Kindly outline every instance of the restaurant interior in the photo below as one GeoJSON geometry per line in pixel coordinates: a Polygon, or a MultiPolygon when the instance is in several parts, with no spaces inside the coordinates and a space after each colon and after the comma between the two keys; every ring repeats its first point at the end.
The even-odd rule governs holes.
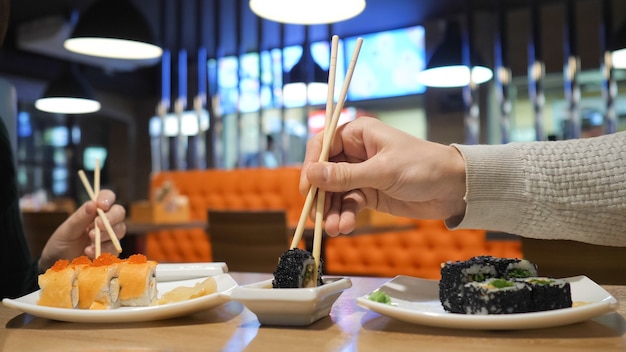
{"type": "MultiPolygon", "coordinates": [[[[128,232],[123,245],[129,252],[141,252],[160,262],[228,261],[236,268],[238,258],[221,256],[217,234],[211,236],[210,210],[285,212],[274,238],[272,258],[288,245],[305,199],[298,191],[299,172],[308,139],[323,128],[331,35],[340,36],[335,93],[338,97],[357,38],[364,40],[339,123],[370,115],[417,137],[441,143],[494,144],[513,142],[584,138],[626,129],[626,63],[619,61],[618,50],[626,47],[626,3],[619,0],[393,0],[368,0],[359,15],[330,22],[293,23],[259,16],[247,0],[73,1],[11,0],[9,32],[0,50],[0,112],[11,131],[18,169],[19,192],[31,251],[35,256],[54,227],[88,197],[77,174],[81,169],[92,179],[97,168],[103,188],[113,189],[128,213],[128,232]],[[138,38],[156,46],[156,56],[120,58],[78,53],[63,46],[81,30],[103,36],[138,38]],[[75,94],[98,104],[92,111],[52,111],[45,107],[43,98],[75,94]],[[454,63],[463,69],[460,82],[427,81],[424,73],[454,63]],[[470,85],[467,67],[472,67],[473,79],[470,85]]],[[[437,279],[440,262],[482,254],[533,258],[551,275],[585,274],[605,283],[624,283],[623,249],[559,242],[536,242],[510,234],[475,231],[448,231],[440,221],[419,221],[366,210],[354,235],[323,239],[326,270],[332,274],[387,276],[404,274],[437,279]],[[562,266],[582,250],[594,254],[578,266],[562,266]]],[[[227,233],[244,233],[237,243],[251,242],[250,232],[260,232],[265,224],[248,222],[242,213],[234,225],[247,223],[249,227],[226,228],[227,233]]],[[[300,246],[309,247],[307,235],[300,246]]],[[[64,108],[78,107],[65,102],[64,108]]]]}

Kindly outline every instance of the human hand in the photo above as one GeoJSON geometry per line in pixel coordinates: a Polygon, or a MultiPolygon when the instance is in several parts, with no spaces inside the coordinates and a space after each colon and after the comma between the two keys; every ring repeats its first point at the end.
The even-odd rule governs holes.
{"type": "Polygon", "coordinates": [[[39,264],[40,272],[52,266],[57,259],[66,259],[70,260],[81,255],[86,255],[93,259],[95,255],[95,223],[101,230],[101,249],[102,253],[108,252],[117,255],[118,253],[108,234],[102,221],[97,215],[97,208],[103,209],[118,239],[122,239],[126,233],[126,226],[124,222],[126,214],[124,207],[115,203],[116,198],[114,193],[109,190],[100,190],[96,201],[87,201],[65,220],[51,236],[44,247],[39,264]]]}
{"type": "Polygon", "coordinates": [[[323,132],[315,136],[308,143],[300,181],[300,190],[303,194],[307,193],[311,184],[326,192],[325,213],[325,231],[332,236],[353,231],[355,227],[357,213],[364,208],[370,208],[400,216],[429,219],[445,219],[464,214],[465,208],[465,166],[463,158],[456,148],[419,139],[385,124],[375,118],[361,117],[347,124],[338,127],[330,149],[329,162],[318,162],[322,147],[323,132]]]}

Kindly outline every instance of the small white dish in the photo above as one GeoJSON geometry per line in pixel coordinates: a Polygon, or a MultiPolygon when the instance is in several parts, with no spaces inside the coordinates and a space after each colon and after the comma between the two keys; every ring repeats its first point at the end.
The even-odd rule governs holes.
{"type": "Polygon", "coordinates": [[[573,307],[539,312],[512,314],[486,315],[473,315],[457,314],[444,311],[438,296],[438,281],[399,275],[369,294],[357,298],[357,304],[380,314],[410,323],[446,328],[485,330],[512,330],[542,328],[559,326],[581,322],[615,310],[619,304],[613,296],[593,281],[585,276],[570,277],[564,279],[570,282],[573,307]],[[378,290],[384,292],[392,299],[390,304],[376,302],[369,299],[369,295],[378,290]]]}
{"type": "Polygon", "coordinates": [[[309,325],[329,314],[334,303],[343,291],[351,287],[353,282],[348,278],[324,278],[324,285],[310,288],[290,288],[272,289],[272,279],[256,283],[236,287],[231,294],[232,300],[240,302],[255,314],[262,325],[299,326],[309,325]]]}
{"type": "Polygon", "coordinates": [[[158,263],[156,270],[156,277],[158,282],[177,281],[219,275],[228,272],[228,268],[225,262],[194,262],[190,263],[158,263]]]}
{"type": "MultiPolygon", "coordinates": [[[[108,310],[90,310],[46,307],[38,305],[39,290],[16,299],[3,299],[3,304],[8,307],[20,310],[34,316],[67,322],[90,323],[123,323],[160,320],[178,317],[209,309],[230,301],[230,293],[238,284],[228,273],[214,276],[218,288],[215,293],[189,300],[161,305],[144,307],[124,307],[108,310]]],[[[197,283],[202,281],[206,278],[195,279],[157,283],[159,295],[180,286],[192,287],[197,283]]]]}

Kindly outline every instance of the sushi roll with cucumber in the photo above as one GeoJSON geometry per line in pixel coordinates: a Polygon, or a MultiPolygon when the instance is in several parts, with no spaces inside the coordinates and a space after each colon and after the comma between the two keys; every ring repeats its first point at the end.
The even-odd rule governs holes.
{"type": "Polygon", "coordinates": [[[446,311],[457,313],[465,313],[464,294],[463,288],[465,284],[472,282],[481,282],[493,278],[501,278],[505,279],[530,277],[538,275],[536,265],[525,259],[509,258],[500,258],[489,256],[477,256],[465,261],[448,261],[442,266],[441,273],[441,279],[439,283],[439,294],[442,305],[446,311]]]}
{"type": "Polygon", "coordinates": [[[517,281],[500,278],[492,278],[487,280],[479,282],[470,282],[464,285],[463,289],[464,313],[469,314],[483,315],[492,314],[505,314],[524,313],[530,311],[531,297],[531,288],[526,283],[517,281]]]}
{"type": "Polygon", "coordinates": [[[441,269],[441,279],[439,283],[439,292],[440,300],[445,310],[456,313],[465,313],[463,299],[463,287],[466,283],[476,281],[480,282],[490,278],[496,277],[497,273],[496,268],[493,264],[491,257],[482,256],[480,257],[473,257],[466,261],[449,261],[444,264],[441,269]]]}
{"type": "Polygon", "coordinates": [[[522,282],[530,288],[531,293],[529,311],[544,311],[572,307],[571,290],[570,284],[567,280],[542,277],[529,277],[531,278],[516,279],[517,282],[522,282]]]}
{"type": "Polygon", "coordinates": [[[277,268],[274,273],[274,278],[272,282],[273,288],[299,288],[320,286],[323,284],[322,277],[322,264],[318,269],[317,282],[316,282],[314,273],[316,269],[316,264],[313,255],[308,251],[297,248],[293,248],[283,253],[279,260],[277,268]]]}

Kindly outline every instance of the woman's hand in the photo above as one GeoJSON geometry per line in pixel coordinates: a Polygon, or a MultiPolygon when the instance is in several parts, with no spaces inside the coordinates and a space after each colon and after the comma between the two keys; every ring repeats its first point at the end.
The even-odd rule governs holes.
{"type": "Polygon", "coordinates": [[[127,213],[122,205],[115,204],[116,196],[111,190],[101,190],[98,195],[97,202],[89,200],[80,207],[63,222],[52,235],[44,247],[39,263],[40,272],[52,266],[57,259],[66,259],[70,260],[81,255],[86,255],[93,259],[95,255],[95,224],[101,229],[101,249],[102,253],[108,252],[117,255],[118,253],[107,232],[102,221],[97,214],[97,208],[102,209],[110,223],[118,239],[122,239],[126,233],[125,217],[127,213]]]}

